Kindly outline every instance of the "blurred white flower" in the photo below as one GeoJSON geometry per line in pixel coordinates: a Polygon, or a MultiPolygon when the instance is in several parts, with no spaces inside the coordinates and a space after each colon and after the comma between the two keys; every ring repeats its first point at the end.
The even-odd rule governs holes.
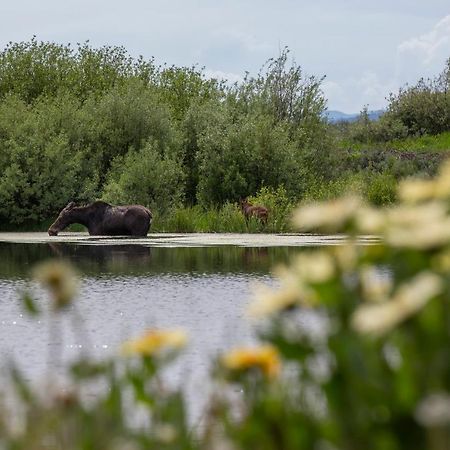
{"type": "Polygon", "coordinates": [[[450,394],[446,392],[437,392],[429,395],[419,402],[415,411],[415,417],[418,423],[426,427],[446,426],[450,424],[450,394]]]}
{"type": "Polygon", "coordinates": [[[174,442],[178,436],[177,429],[171,424],[166,423],[164,424],[156,424],[153,431],[156,439],[161,442],[165,444],[169,444],[174,442]]]}
{"type": "Polygon", "coordinates": [[[450,161],[446,161],[442,166],[437,177],[433,180],[411,179],[402,181],[399,186],[399,196],[403,201],[414,203],[434,199],[444,199],[450,197],[450,161]]]}
{"type": "Polygon", "coordinates": [[[357,308],[352,317],[351,323],[354,329],[360,333],[376,335],[380,335],[389,331],[401,322],[422,309],[429,300],[437,295],[442,291],[443,285],[442,281],[440,277],[430,272],[422,272],[413,279],[407,284],[401,285],[392,299],[381,303],[364,304],[357,308]]]}
{"type": "Polygon", "coordinates": [[[393,287],[392,279],[388,276],[380,272],[380,270],[372,266],[364,266],[361,270],[360,275],[360,279],[362,291],[364,298],[373,302],[379,302],[387,300],[393,287]]]}
{"type": "Polygon", "coordinates": [[[400,228],[402,227],[391,228],[387,230],[385,238],[387,243],[395,247],[403,247],[423,250],[438,247],[446,244],[450,242],[450,218],[437,222],[433,222],[419,226],[400,228]]]}
{"type": "Polygon", "coordinates": [[[436,196],[437,186],[437,182],[430,180],[408,179],[401,182],[398,189],[398,194],[400,199],[404,201],[413,203],[431,199],[436,196]]]}
{"type": "Polygon", "coordinates": [[[424,249],[433,248],[445,244],[450,241],[450,217],[447,216],[446,208],[442,203],[434,201],[424,204],[413,206],[401,206],[391,209],[387,213],[387,228],[385,234],[385,239],[388,244],[397,247],[404,247],[420,249],[424,249]]]}
{"type": "Polygon", "coordinates": [[[297,256],[293,264],[293,269],[304,282],[309,283],[319,283],[327,281],[335,275],[335,267],[333,259],[329,253],[322,250],[323,251],[305,252],[297,256]]]}
{"type": "Polygon", "coordinates": [[[257,285],[255,286],[253,295],[255,299],[249,306],[248,311],[251,316],[258,317],[262,317],[277,313],[296,306],[311,306],[317,302],[317,299],[314,292],[306,286],[302,285],[299,281],[298,276],[286,270],[283,276],[281,274],[282,282],[281,288],[273,289],[263,285],[257,285]]]}
{"type": "Polygon", "coordinates": [[[330,250],[334,257],[336,262],[337,267],[343,272],[348,272],[352,271],[355,267],[358,261],[358,248],[354,245],[349,245],[345,244],[343,245],[335,246],[330,250]]]}
{"type": "Polygon", "coordinates": [[[386,216],[384,212],[380,210],[366,206],[359,209],[356,214],[356,224],[359,232],[363,233],[374,234],[378,234],[382,232],[385,226],[386,222],[386,216]]]}
{"type": "Polygon", "coordinates": [[[337,230],[343,227],[354,215],[361,205],[360,199],[354,196],[349,196],[324,203],[307,205],[300,208],[294,213],[293,220],[294,224],[301,230],[313,230],[318,229],[333,230],[337,230]]]}

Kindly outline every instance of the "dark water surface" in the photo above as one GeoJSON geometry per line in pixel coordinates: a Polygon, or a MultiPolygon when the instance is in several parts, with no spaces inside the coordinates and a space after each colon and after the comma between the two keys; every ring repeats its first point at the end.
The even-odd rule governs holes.
{"type": "Polygon", "coordinates": [[[212,247],[152,247],[134,244],[122,245],[55,243],[33,244],[9,243],[0,242],[0,279],[27,278],[31,267],[38,262],[50,258],[61,257],[71,260],[84,275],[93,276],[136,276],[140,275],[153,276],[164,274],[188,274],[192,275],[213,274],[247,274],[251,276],[255,274],[268,274],[270,270],[275,264],[287,261],[289,257],[299,249],[291,247],[269,247],[259,248],[230,246],[212,247]]]}
{"type": "Polygon", "coordinates": [[[254,341],[251,326],[245,312],[251,297],[251,285],[256,282],[273,283],[269,270],[277,264],[285,262],[299,249],[292,247],[247,248],[231,246],[188,248],[170,248],[135,245],[94,245],[61,243],[31,244],[0,243],[0,362],[12,357],[30,380],[40,380],[50,373],[54,376],[62,375],[64,364],[84,352],[94,357],[100,357],[117,353],[122,342],[141,333],[151,327],[185,329],[189,336],[189,345],[177,362],[169,379],[182,379],[188,386],[188,394],[192,397],[203,391],[209,368],[210,357],[229,347],[254,341]],[[81,291],[71,310],[51,320],[48,312],[37,318],[31,318],[24,312],[20,299],[20,292],[29,288],[44,311],[48,308],[46,294],[30,281],[31,268],[37,263],[53,257],[61,257],[70,260],[79,271],[82,279],[81,291]]]}

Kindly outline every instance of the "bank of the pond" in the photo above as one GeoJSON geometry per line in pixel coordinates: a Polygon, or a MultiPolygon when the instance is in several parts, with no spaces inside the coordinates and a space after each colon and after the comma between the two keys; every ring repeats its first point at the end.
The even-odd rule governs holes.
{"type": "MultiPolygon", "coordinates": [[[[304,247],[328,245],[339,245],[345,242],[349,237],[343,235],[292,234],[281,234],[221,233],[153,233],[143,238],[100,236],[91,236],[87,233],[75,233],[69,232],[50,237],[46,232],[2,232],[0,236],[0,242],[13,243],[76,243],[82,245],[122,245],[126,244],[156,247],[203,247],[226,246],[255,247],[285,247],[289,246],[304,247]]],[[[374,236],[358,236],[357,241],[363,245],[377,242],[378,238],[374,236]]]]}

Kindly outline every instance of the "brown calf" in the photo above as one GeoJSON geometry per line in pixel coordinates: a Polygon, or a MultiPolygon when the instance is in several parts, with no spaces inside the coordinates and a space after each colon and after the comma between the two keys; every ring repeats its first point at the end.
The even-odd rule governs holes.
{"type": "Polygon", "coordinates": [[[263,206],[253,205],[246,199],[240,201],[240,206],[243,213],[247,222],[252,216],[260,220],[262,224],[266,225],[268,218],[268,209],[263,206]]]}

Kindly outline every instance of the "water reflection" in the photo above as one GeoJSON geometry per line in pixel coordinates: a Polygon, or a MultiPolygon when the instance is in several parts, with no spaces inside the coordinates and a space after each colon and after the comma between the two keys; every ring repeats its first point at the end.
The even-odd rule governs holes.
{"type": "Polygon", "coordinates": [[[0,243],[0,278],[6,279],[13,278],[26,278],[31,268],[40,261],[53,257],[63,257],[73,262],[83,274],[90,275],[100,274],[123,275],[141,275],[177,273],[202,274],[221,273],[240,273],[267,274],[277,264],[287,261],[299,249],[292,247],[250,248],[234,247],[202,247],[198,248],[188,247],[167,248],[163,247],[151,247],[143,245],[102,245],[59,243],[37,244],[22,244],[0,243]]]}
{"type": "MultiPolygon", "coordinates": [[[[30,380],[40,380],[50,372],[52,376],[64,374],[63,365],[55,366],[47,356],[57,350],[66,362],[74,359],[84,352],[96,358],[116,354],[122,342],[150,327],[165,328],[183,328],[189,334],[189,346],[167,375],[171,381],[183,383],[192,415],[198,418],[208,395],[208,375],[211,357],[231,346],[254,342],[255,337],[245,312],[254,282],[274,283],[269,272],[274,265],[285,262],[300,249],[293,247],[245,248],[227,246],[217,247],[150,247],[146,245],[112,245],[56,243],[46,244],[22,244],[0,243],[0,341],[2,345],[0,360],[13,359],[30,380]],[[82,275],[81,292],[68,312],[56,317],[45,314],[34,320],[25,314],[18,293],[27,286],[31,268],[41,261],[52,257],[63,258],[72,261],[82,275]],[[56,337],[48,335],[51,321],[56,321],[61,334],[56,337]],[[84,333],[80,333],[79,326],[73,319],[74,308],[82,320],[84,333]]],[[[34,286],[33,292],[40,310],[45,311],[48,300],[45,293],[34,286]]]]}

